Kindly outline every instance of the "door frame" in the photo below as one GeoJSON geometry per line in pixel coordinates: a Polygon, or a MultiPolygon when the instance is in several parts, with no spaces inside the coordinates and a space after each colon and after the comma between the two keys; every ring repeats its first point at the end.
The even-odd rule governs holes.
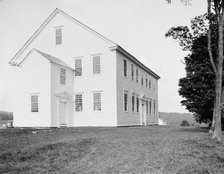
{"type": "Polygon", "coordinates": [[[145,95],[141,95],[140,100],[140,108],[141,106],[140,111],[140,125],[146,126],[147,124],[146,125],[147,120],[146,115],[146,103],[147,97],[146,99],[145,95]]]}

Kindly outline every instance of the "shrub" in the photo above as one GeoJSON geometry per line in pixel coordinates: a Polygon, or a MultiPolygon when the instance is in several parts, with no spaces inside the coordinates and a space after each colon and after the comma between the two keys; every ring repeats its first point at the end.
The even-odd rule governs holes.
{"type": "Polygon", "coordinates": [[[183,120],[180,125],[181,126],[185,127],[189,127],[190,125],[187,120],[183,120]]]}

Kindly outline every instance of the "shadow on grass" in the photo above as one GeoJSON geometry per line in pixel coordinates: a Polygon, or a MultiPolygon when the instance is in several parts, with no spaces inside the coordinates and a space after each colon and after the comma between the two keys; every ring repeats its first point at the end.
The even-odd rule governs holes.
{"type": "Polygon", "coordinates": [[[185,132],[194,133],[208,133],[209,131],[209,127],[180,127],[181,128],[177,131],[185,132]]]}

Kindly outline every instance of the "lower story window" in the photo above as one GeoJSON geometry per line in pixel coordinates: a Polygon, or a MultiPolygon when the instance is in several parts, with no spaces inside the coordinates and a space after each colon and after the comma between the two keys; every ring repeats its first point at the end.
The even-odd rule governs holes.
{"type": "Polygon", "coordinates": [[[80,112],[83,110],[83,103],[82,94],[76,94],[75,97],[75,111],[80,112]]]}
{"type": "Polygon", "coordinates": [[[149,111],[149,104],[147,103],[149,103],[147,99],[146,101],[146,112],[148,115],[149,111]]]}
{"type": "Polygon", "coordinates": [[[31,112],[39,112],[39,106],[38,99],[38,95],[31,95],[31,112]]]}
{"type": "Polygon", "coordinates": [[[139,96],[137,94],[136,99],[136,112],[139,113],[139,96]]]}
{"type": "Polygon", "coordinates": [[[124,96],[123,100],[124,104],[123,102],[124,106],[124,111],[127,112],[128,110],[128,91],[124,90],[123,98],[124,96]]]}
{"type": "Polygon", "coordinates": [[[135,95],[136,94],[132,93],[132,112],[136,111],[135,110],[135,95]]]}
{"type": "Polygon", "coordinates": [[[149,104],[149,113],[152,114],[152,99],[150,99],[149,104]]]}
{"type": "Polygon", "coordinates": [[[101,92],[94,92],[93,95],[93,111],[101,111],[102,107],[101,109],[101,92]]]}
{"type": "Polygon", "coordinates": [[[154,116],[156,113],[156,101],[155,99],[153,104],[154,116]]]}

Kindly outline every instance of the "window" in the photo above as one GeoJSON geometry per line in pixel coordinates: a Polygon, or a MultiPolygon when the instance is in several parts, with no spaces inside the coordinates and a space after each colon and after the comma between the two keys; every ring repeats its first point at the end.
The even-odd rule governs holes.
{"type": "Polygon", "coordinates": [[[75,97],[75,111],[80,112],[83,110],[83,103],[82,94],[76,94],[75,97]]]}
{"type": "Polygon", "coordinates": [[[131,77],[133,81],[134,79],[134,66],[135,65],[131,64],[131,77]]]}
{"type": "Polygon", "coordinates": [[[139,97],[140,96],[136,95],[136,112],[139,113],[139,97]]]}
{"type": "Polygon", "coordinates": [[[94,92],[93,95],[93,110],[96,111],[101,111],[101,93],[99,92],[94,92]]]}
{"type": "Polygon", "coordinates": [[[101,70],[100,67],[101,69],[100,64],[100,56],[96,56],[94,57],[93,58],[93,74],[100,74],[101,70]]]}
{"type": "Polygon", "coordinates": [[[132,93],[132,112],[136,111],[135,110],[135,95],[136,94],[132,93]]]}
{"type": "Polygon", "coordinates": [[[143,72],[141,75],[141,85],[144,85],[143,72]]]}
{"type": "Polygon", "coordinates": [[[154,114],[155,116],[156,110],[156,101],[154,100],[153,104],[153,108],[154,114]]]}
{"type": "Polygon", "coordinates": [[[138,84],[138,68],[136,68],[136,81],[138,84]]]}
{"type": "Polygon", "coordinates": [[[148,87],[148,79],[146,77],[146,87],[148,87]]]}
{"type": "Polygon", "coordinates": [[[56,45],[62,44],[62,28],[58,28],[55,30],[56,40],[56,45]]]}
{"type": "Polygon", "coordinates": [[[38,101],[38,95],[32,95],[31,98],[31,112],[39,112],[39,109],[38,104],[39,106],[38,101]]]}
{"type": "Polygon", "coordinates": [[[151,79],[149,79],[149,87],[151,90],[151,79]]]}
{"type": "Polygon", "coordinates": [[[66,83],[66,69],[60,68],[60,84],[61,84],[65,85],[66,83]]]}
{"type": "Polygon", "coordinates": [[[149,111],[149,103],[147,98],[146,103],[146,112],[148,115],[149,111]]]}
{"type": "Polygon", "coordinates": [[[82,59],[75,59],[75,76],[82,76],[82,59]]]}
{"type": "Polygon", "coordinates": [[[149,104],[149,113],[152,114],[152,99],[150,99],[149,104]]]}
{"type": "Polygon", "coordinates": [[[123,59],[123,64],[124,72],[123,72],[125,77],[127,77],[127,60],[125,59],[123,59]]]}
{"type": "Polygon", "coordinates": [[[124,90],[124,111],[127,112],[128,110],[128,91],[124,90]]]}
{"type": "Polygon", "coordinates": [[[153,90],[155,90],[155,86],[156,86],[154,82],[153,86],[153,90]]]}

